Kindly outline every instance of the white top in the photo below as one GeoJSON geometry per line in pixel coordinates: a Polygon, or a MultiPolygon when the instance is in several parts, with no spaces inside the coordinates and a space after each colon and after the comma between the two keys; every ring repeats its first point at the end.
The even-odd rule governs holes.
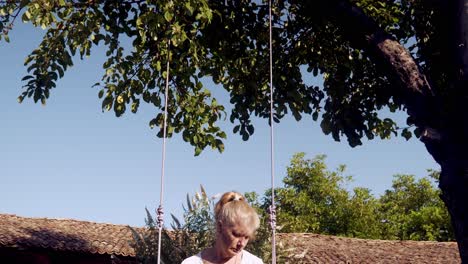
{"type": "MultiPolygon", "coordinates": [[[[252,254],[247,251],[243,250],[242,253],[241,264],[263,264],[263,261],[259,258],[252,254]]],[[[201,252],[196,255],[190,257],[184,260],[181,264],[203,264],[203,261],[201,257],[201,252]]]]}

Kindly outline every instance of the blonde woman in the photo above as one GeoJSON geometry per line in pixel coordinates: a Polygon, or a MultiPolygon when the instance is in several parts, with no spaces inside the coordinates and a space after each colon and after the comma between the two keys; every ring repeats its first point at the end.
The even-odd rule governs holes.
{"type": "Polygon", "coordinates": [[[214,246],[206,249],[195,255],[184,260],[181,264],[263,264],[262,260],[244,249],[247,244],[252,237],[259,226],[259,217],[255,209],[251,207],[240,193],[234,192],[228,192],[223,194],[215,207],[216,234],[214,246]]]}

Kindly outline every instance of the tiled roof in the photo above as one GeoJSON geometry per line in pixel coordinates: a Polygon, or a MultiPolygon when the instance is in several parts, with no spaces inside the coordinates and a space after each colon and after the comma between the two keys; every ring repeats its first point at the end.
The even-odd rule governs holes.
{"type": "Polygon", "coordinates": [[[442,263],[446,264],[455,263],[461,263],[456,242],[404,241],[372,240],[340,237],[312,234],[298,233],[294,234],[278,234],[279,240],[285,243],[286,248],[290,248],[286,252],[288,256],[286,263],[382,263],[396,263],[400,264],[409,263],[442,263]]]}
{"type": "Polygon", "coordinates": [[[89,253],[108,254],[112,254],[120,256],[134,256],[135,252],[129,245],[132,239],[132,235],[129,226],[98,223],[66,219],[30,218],[21,217],[14,215],[4,214],[0,214],[0,248],[47,249],[51,249],[59,251],[84,252],[89,253]]]}
{"type": "MultiPolygon", "coordinates": [[[[293,233],[291,234],[278,234],[278,242],[284,245],[285,252],[288,256],[284,261],[288,263],[420,263],[461,263],[456,243],[452,242],[391,241],[358,239],[312,234],[293,233]]],[[[132,235],[129,226],[98,223],[66,219],[28,218],[5,214],[0,214],[0,248],[14,248],[35,249],[39,248],[77,252],[107,254],[113,254],[119,256],[135,256],[135,250],[130,246],[132,235]]]]}

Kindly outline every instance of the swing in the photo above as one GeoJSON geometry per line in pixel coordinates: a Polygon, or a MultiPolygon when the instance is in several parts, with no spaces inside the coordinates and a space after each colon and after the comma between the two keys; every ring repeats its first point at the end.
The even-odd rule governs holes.
{"type": "MultiPolygon", "coordinates": [[[[269,222],[272,232],[272,241],[271,245],[272,249],[272,264],[276,264],[276,212],[275,203],[274,182],[275,178],[274,161],[274,131],[273,126],[274,122],[273,117],[273,93],[274,91],[273,86],[272,37],[272,15],[271,0],[269,0],[268,6],[269,8],[269,74],[270,96],[270,142],[271,186],[271,204],[269,207],[268,212],[270,217],[269,222]]],[[[170,40],[168,40],[168,50],[166,68],[165,100],[164,112],[163,135],[162,155],[161,164],[160,191],[160,203],[157,210],[158,236],[158,243],[157,264],[160,264],[161,252],[161,237],[164,220],[163,200],[164,196],[165,161],[166,147],[167,114],[169,82],[169,75],[170,65],[169,56],[170,40]]]]}

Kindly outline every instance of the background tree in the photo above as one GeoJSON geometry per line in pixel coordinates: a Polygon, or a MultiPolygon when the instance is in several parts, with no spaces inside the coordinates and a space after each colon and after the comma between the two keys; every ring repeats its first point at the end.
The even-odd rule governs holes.
{"type": "MultiPolygon", "coordinates": [[[[468,263],[468,212],[466,202],[468,198],[468,112],[466,108],[468,104],[468,0],[432,1],[323,0],[319,1],[282,0],[274,2],[275,106],[275,122],[290,112],[298,120],[305,114],[320,120],[323,132],[338,140],[345,136],[351,146],[360,145],[362,138],[387,137],[399,133],[408,138],[414,133],[425,145],[428,151],[441,166],[440,186],[443,200],[449,209],[462,260],[468,263]],[[407,111],[408,127],[402,128],[380,112],[384,108],[407,111]],[[300,67],[305,65],[314,75],[321,74],[324,80],[323,87],[305,85],[300,67]]],[[[218,128],[217,121],[224,116],[224,107],[218,104],[199,80],[204,76],[211,77],[229,92],[233,108],[229,116],[234,128],[246,140],[255,132],[250,120],[252,116],[267,117],[269,113],[268,92],[268,52],[267,7],[257,1],[217,1],[83,0],[75,1],[53,0],[0,1],[0,28],[3,39],[8,40],[8,33],[17,17],[47,30],[41,44],[26,60],[29,74],[24,77],[25,84],[19,102],[28,96],[45,104],[56,81],[72,63],[76,52],[81,58],[90,54],[94,45],[105,45],[108,49],[100,93],[104,110],[113,109],[118,117],[129,108],[136,113],[141,100],[154,105],[158,110],[150,126],[161,126],[162,90],[164,83],[164,63],[171,60],[171,78],[169,134],[182,133],[183,138],[195,147],[196,155],[207,145],[222,151],[225,134],[218,128]],[[121,44],[122,38],[132,41],[133,51],[125,51],[121,44]]]]}
{"type": "MultiPolygon", "coordinates": [[[[324,154],[307,160],[304,153],[297,153],[292,157],[291,162],[287,169],[287,174],[283,180],[284,186],[277,189],[276,201],[278,210],[278,225],[281,232],[315,233],[350,237],[401,240],[426,240],[449,241],[454,240],[454,235],[450,225],[450,218],[448,212],[439,196],[440,192],[434,185],[440,174],[436,171],[430,171],[428,176],[416,180],[415,176],[402,174],[396,175],[391,188],[386,190],[382,196],[376,198],[368,188],[356,187],[351,191],[347,191],[352,178],[344,176],[345,166],[341,164],[334,172],[327,169],[324,154]]],[[[175,220],[172,226],[173,230],[183,230],[191,235],[192,240],[186,238],[177,240],[190,244],[194,249],[185,255],[194,254],[202,248],[210,245],[214,227],[212,209],[214,201],[209,198],[202,187],[201,192],[197,193],[191,198],[187,195],[187,203],[185,207],[183,221],[175,220]]],[[[266,259],[270,257],[269,230],[267,210],[270,203],[270,189],[262,198],[256,193],[252,192],[245,195],[249,203],[256,208],[261,215],[262,224],[257,234],[257,239],[249,243],[249,250],[266,259]]]]}
{"type": "MultiPolygon", "coordinates": [[[[311,159],[305,159],[305,153],[299,153],[294,155],[287,169],[287,176],[283,179],[284,187],[278,189],[276,193],[278,213],[278,224],[281,228],[281,232],[302,232],[365,238],[379,238],[379,216],[377,212],[377,202],[368,189],[362,188],[355,188],[352,195],[346,189],[347,184],[351,182],[352,178],[343,176],[345,166],[341,165],[336,171],[329,171],[325,163],[325,156],[321,155],[311,159]]],[[[270,202],[268,192],[266,193],[263,207],[267,207],[270,202]]]]}
{"type": "Polygon", "coordinates": [[[297,232],[320,233],[336,235],[343,231],[345,210],[345,205],[348,199],[348,192],[342,187],[346,180],[342,175],[345,166],[340,167],[336,172],[331,172],[326,170],[326,166],[324,162],[325,156],[318,156],[312,160],[308,160],[304,159],[304,153],[299,153],[294,156],[291,161],[291,165],[287,169],[287,175],[283,180],[285,187],[277,190],[278,217],[282,232],[297,232]]]}
{"type": "MultiPolygon", "coordinates": [[[[244,195],[251,206],[255,208],[260,217],[260,226],[257,231],[253,240],[250,240],[247,246],[247,250],[255,255],[260,257],[265,263],[271,262],[272,258],[271,237],[271,229],[269,221],[269,216],[262,203],[259,195],[255,192],[248,192],[244,194],[244,195]]],[[[276,251],[276,261],[281,262],[286,255],[286,250],[283,244],[277,244],[276,251]]]]}
{"type": "MultiPolygon", "coordinates": [[[[278,222],[281,232],[303,232],[363,238],[399,240],[427,240],[450,241],[454,240],[454,235],[450,225],[450,217],[447,210],[439,196],[441,192],[434,185],[433,181],[438,179],[439,173],[431,170],[429,176],[416,180],[414,175],[396,175],[391,188],[386,190],[382,196],[376,198],[368,188],[356,187],[351,191],[346,190],[353,178],[343,176],[345,166],[341,165],[335,172],[327,169],[324,155],[319,155],[312,159],[306,159],[304,153],[299,153],[294,155],[288,168],[286,176],[283,180],[285,186],[277,189],[276,200],[278,211],[278,222]]],[[[265,212],[270,202],[270,190],[265,193],[263,207],[265,212]]]]}
{"type": "Polygon", "coordinates": [[[380,223],[382,218],[381,212],[379,210],[379,200],[372,195],[370,189],[361,187],[357,187],[353,189],[353,193],[347,205],[349,209],[347,209],[348,213],[346,221],[346,228],[344,234],[350,237],[377,239],[382,239],[381,232],[381,227],[380,223]]]}
{"type": "Polygon", "coordinates": [[[417,240],[429,240],[448,241],[454,238],[453,231],[450,225],[450,217],[439,196],[440,191],[435,188],[429,178],[425,177],[418,180],[412,175],[396,175],[393,181],[392,189],[386,191],[380,198],[380,203],[383,220],[385,227],[382,234],[384,239],[417,240]]]}

